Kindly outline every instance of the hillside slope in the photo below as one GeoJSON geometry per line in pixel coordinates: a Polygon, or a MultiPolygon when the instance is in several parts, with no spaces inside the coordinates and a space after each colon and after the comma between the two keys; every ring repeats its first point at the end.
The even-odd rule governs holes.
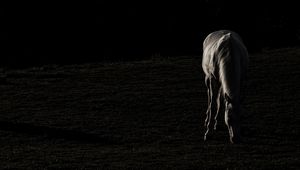
{"type": "Polygon", "coordinates": [[[298,137],[300,121],[299,110],[300,96],[299,91],[300,85],[299,80],[300,48],[288,48],[268,51],[250,56],[249,74],[242,118],[242,126],[245,143],[238,145],[229,145],[227,132],[221,116],[219,122],[219,129],[208,143],[203,142],[205,112],[207,107],[207,99],[200,57],[187,57],[161,58],[138,62],[116,63],[102,63],[60,66],[55,65],[15,70],[8,70],[2,71],[0,86],[0,154],[1,168],[6,169],[14,168],[21,169],[129,169],[148,169],[237,168],[299,168],[299,146],[300,142],[298,137]]]}

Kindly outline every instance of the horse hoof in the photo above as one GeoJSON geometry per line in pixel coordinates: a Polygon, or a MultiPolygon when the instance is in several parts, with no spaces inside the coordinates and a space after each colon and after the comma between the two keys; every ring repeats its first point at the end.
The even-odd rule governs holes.
{"type": "Polygon", "coordinates": [[[217,129],[217,127],[215,125],[214,128],[215,132],[217,129]]]}
{"type": "Polygon", "coordinates": [[[207,140],[206,134],[204,137],[204,142],[208,141],[207,140]]]}

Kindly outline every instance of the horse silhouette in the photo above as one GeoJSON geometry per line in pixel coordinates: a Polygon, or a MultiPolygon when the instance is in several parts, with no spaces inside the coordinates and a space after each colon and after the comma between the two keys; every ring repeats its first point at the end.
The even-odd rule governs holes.
{"type": "Polygon", "coordinates": [[[205,39],[203,43],[203,50],[202,67],[205,74],[205,82],[207,89],[208,101],[208,105],[205,122],[206,131],[204,137],[205,142],[210,129],[210,125],[212,114],[212,108],[216,105],[216,112],[214,118],[215,122],[214,126],[214,130],[216,130],[217,124],[217,118],[220,110],[221,96],[224,100],[225,110],[225,122],[228,128],[230,140],[231,143],[237,143],[241,142],[240,125],[241,99],[241,91],[245,81],[246,73],[246,69],[248,62],[248,52],[240,36],[235,32],[227,30],[221,30],[210,33],[205,39]]]}

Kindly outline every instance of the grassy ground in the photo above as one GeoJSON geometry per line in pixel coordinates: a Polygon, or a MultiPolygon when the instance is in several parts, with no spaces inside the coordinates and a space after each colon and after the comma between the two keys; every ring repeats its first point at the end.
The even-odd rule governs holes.
{"type": "Polygon", "coordinates": [[[1,72],[0,91],[0,169],[210,169],[214,168],[219,169],[299,169],[299,150],[300,142],[298,137],[300,122],[299,108],[300,98],[299,90],[300,86],[299,80],[300,48],[287,48],[268,51],[250,55],[249,72],[242,124],[245,143],[237,145],[230,144],[224,122],[220,116],[219,129],[207,143],[203,142],[205,112],[207,105],[207,99],[200,57],[178,57],[163,59],[161,58],[138,62],[97,64],[88,64],[61,66],[56,65],[22,69],[6,70],[1,72]]]}

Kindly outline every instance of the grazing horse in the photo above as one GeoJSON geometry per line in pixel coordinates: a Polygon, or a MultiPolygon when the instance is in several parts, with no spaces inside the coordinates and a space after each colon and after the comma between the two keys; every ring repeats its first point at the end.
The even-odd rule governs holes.
{"type": "Polygon", "coordinates": [[[217,104],[216,113],[214,117],[215,121],[214,130],[216,130],[217,122],[217,117],[219,113],[221,101],[221,96],[224,100],[225,107],[225,122],[228,128],[230,140],[231,143],[237,143],[241,142],[240,129],[241,95],[241,88],[244,84],[247,64],[248,62],[248,52],[239,35],[233,31],[221,30],[209,34],[205,39],[203,43],[203,50],[202,67],[205,74],[205,83],[207,88],[208,100],[208,108],[206,114],[205,125],[207,129],[204,136],[204,140],[206,140],[211,120],[213,105],[217,104]]]}

